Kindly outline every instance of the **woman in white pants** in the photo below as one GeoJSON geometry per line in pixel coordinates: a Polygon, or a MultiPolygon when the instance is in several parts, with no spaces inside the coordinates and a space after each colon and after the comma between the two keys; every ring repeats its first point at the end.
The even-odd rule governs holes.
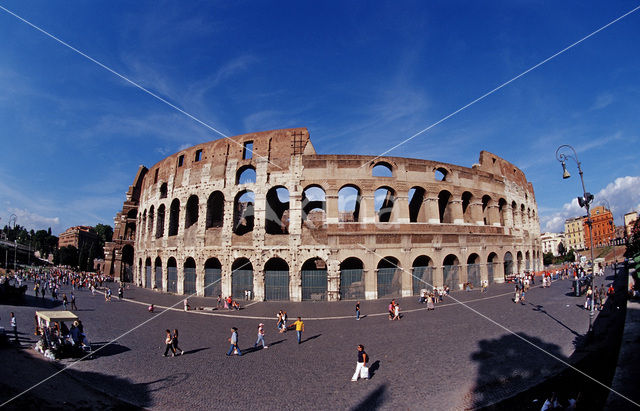
{"type": "Polygon", "coordinates": [[[359,377],[365,379],[369,379],[369,374],[367,365],[368,359],[368,355],[364,350],[364,346],[360,344],[357,347],[357,363],[355,372],[352,377],[351,381],[357,381],[359,377]]]}

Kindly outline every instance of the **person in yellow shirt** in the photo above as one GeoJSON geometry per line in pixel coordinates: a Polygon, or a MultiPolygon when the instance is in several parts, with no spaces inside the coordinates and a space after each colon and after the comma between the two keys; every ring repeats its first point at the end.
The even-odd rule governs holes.
{"type": "Polygon", "coordinates": [[[297,317],[297,321],[293,324],[295,327],[297,334],[297,340],[298,344],[301,344],[302,334],[304,330],[304,324],[300,317],[297,317]]]}

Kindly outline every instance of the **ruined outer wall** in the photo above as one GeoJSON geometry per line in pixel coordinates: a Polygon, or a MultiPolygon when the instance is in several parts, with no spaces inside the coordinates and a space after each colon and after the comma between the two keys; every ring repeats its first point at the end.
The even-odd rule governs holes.
{"type": "Polygon", "coordinates": [[[539,237],[539,223],[534,193],[523,172],[509,162],[485,151],[481,152],[479,163],[470,168],[426,160],[391,157],[378,158],[354,155],[317,155],[311,144],[307,129],[301,128],[248,134],[197,145],[166,158],[149,169],[142,179],[137,207],[133,277],[136,282],[167,290],[167,263],[171,257],[177,262],[177,293],[184,292],[184,264],[190,257],[195,261],[196,289],[201,295],[204,288],[204,265],[209,258],[217,258],[222,266],[222,295],[231,294],[232,263],[243,256],[251,262],[255,299],[264,299],[264,265],[270,258],[282,258],[289,267],[289,295],[292,300],[302,300],[302,265],[309,259],[320,258],[327,264],[327,299],[338,300],[340,285],[340,263],[354,256],[362,262],[365,296],[369,299],[378,298],[377,268],[381,260],[395,258],[398,266],[406,270],[399,280],[400,294],[412,295],[411,269],[417,257],[426,256],[433,271],[433,283],[437,286],[443,285],[445,272],[455,266],[458,271],[457,287],[467,280],[470,264],[480,271],[482,279],[502,281],[504,277],[504,261],[510,253],[514,261],[514,272],[542,267],[539,237]],[[268,190],[280,186],[289,191],[288,230],[286,234],[266,234],[265,227],[269,207],[266,199],[268,190]],[[253,231],[240,235],[233,232],[236,197],[244,190],[251,190],[255,195],[253,231]],[[311,186],[321,187],[325,194],[321,224],[314,225],[304,221],[303,202],[305,189],[311,186]],[[358,222],[342,222],[338,208],[339,190],[345,186],[355,186],[360,194],[358,222]],[[224,210],[222,224],[207,228],[207,200],[216,190],[224,196],[224,210]],[[394,195],[388,222],[381,222],[380,213],[375,211],[374,191],[384,186],[394,195]],[[256,183],[238,184],[237,173],[244,167],[255,167],[256,183]],[[185,217],[188,200],[197,195],[197,221],[190,226],[185,217]],[[177,235],[168,235],[171,218],[170,208],[177,198],[179,205],[177,235]],[[148,281],[146,267],[157,261],[162,265],[162,283],[156,284],[155,276],[148,281]],[[371,168],[382,163],[392,171],[392,177],[373,177],[371,168]],[[410,212],[409,190],[417,188],[425,193],[420,202],[413,201],[414,213],[410,212]],[[164,206],[164,234],[156,239],[158,210],[164,206]],[[253,141],[253,155],[248,159],[243,146],[246,141],[253,141]],[[446,174],[444,181],[436,181],[436,169],[446,174]]]}

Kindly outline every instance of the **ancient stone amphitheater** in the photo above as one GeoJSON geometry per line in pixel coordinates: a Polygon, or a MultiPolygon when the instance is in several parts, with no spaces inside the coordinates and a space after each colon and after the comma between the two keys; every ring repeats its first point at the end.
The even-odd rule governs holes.
{"type": "Polygon", "coordinates": [[[105,247],[105,273],[146,287],[173,293],[244,298],[247,289],[254,300],[318,300],[365,299],[417,295],[431,284],[459,289],[467,281],[477,286],[481,281],[502,282],[508,274],[541,268],[539,222],[533,188],[520,169],[486,150],[480,153],[479,163],[469,168],[434,161],[406,158],[316,154],[305,127],[247,134],[200,144],[165,158],[150,168],[140,167],[121,210],[115,218],[114,240],[105,247]]]}

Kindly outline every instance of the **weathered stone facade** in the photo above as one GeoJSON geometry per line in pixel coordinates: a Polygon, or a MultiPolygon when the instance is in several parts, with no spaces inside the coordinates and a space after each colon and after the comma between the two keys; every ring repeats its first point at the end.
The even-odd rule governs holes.
{"type": "Polygon", "coordinates": [[[413,276],[436,286],[447,284],[456,289],[467,281],[477,284],[482,280],[503,281],[506,274],[542,268],[539,223],[533,188],[519,168],[487,151],[481,152],[479,163],[470,168],[432,161],[406,158],[316,154],[305,127],[248,134],[197,145],[168,157],[148,169],[141,166],[122,210],[116,217],[114,240],[105,250],[105,271],[124,279],[123,254],[125,246],[133,247],[133,282],[169,292],[243,296],[244,289],[252,289],[255,300],[369,298],[415,295],[428,286],[413,276]]]}

